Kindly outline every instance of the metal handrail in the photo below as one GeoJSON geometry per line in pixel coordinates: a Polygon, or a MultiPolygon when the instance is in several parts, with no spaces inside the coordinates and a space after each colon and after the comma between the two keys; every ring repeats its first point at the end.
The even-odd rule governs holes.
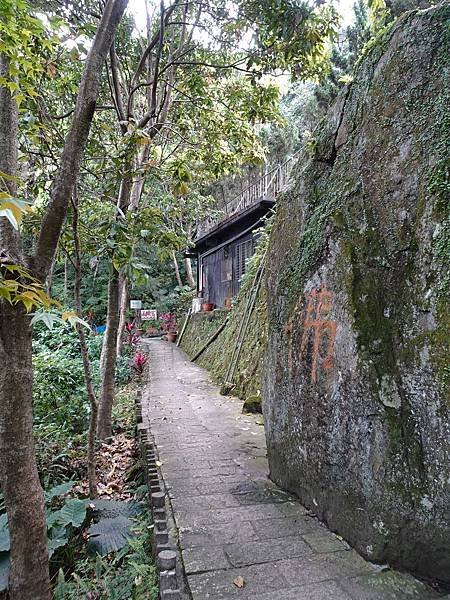
{"type": "Polygon", "coordinates": [[[202,223],[199,229],[199,238],[207,233],[223,220],[236,214],[255,204],[265,198],[270,197],[275,198],[277,193],[281,190],[288,181],[292,164],[297,155],[295,154],[283,162],[268,171],[255,182],[247,187],[239,194],[233,198],[221,209],[222,213],[219,216],[210,218],[202,223]]]}

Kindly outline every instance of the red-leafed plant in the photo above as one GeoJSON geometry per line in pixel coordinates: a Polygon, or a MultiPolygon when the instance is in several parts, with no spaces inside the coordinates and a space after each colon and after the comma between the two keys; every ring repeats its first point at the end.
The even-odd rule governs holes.
{"type": "Polygon", "coordinates": [[[176,331],[176,315],[173,313],[167,313],[160,315],[160,319],[163,323],[163,329],[167,332],[171,332],[176,331]]]}
{"type": "Polygon", "coordinates": [[[131,346],[136,346],[137,344],[140,340],[140,334],[136,331],[135,326],[136,325],[132,322],[125,324],[126,333],[127,333],[125,340],[125,343],[131,346]]]}
{"type": "Polygon", "coordinates": [[[139,375],[142,375],[143,372],[146,364],[148,361],[148,356],[144,353],[139,351],[134,354],[132,366],[139,375]]]}

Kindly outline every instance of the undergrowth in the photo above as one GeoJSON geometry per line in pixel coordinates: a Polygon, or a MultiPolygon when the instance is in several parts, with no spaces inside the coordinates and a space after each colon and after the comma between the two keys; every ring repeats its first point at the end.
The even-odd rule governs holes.
{"type": "Polygon", "coordinates": [[[67,582],[62,570],[59,571],[58,579],[54,593],[54,600],[77,600],[84,598],[91,600],[158,600],[157,571],[151,557],[151,535],[150,516],[146,510],[136,520],[134,531],[135,536],[129,540],[127,546],[118,552],[104,557],[87,557],[77,562],[77,569],[67,582]]]}
{"type": "MultiPolygon", "coordinates": [[[[79,464],[85,457],[90,408],[86,392],[78,335],[69,325],[57,325],[50,331],[43,327],[36,327],[33,333],[33,403],[34,419],[33,430],[35,439],[38,470],[43,487],[47,488],[70,479],[80,479],[84,474],[74,469],[74,464],[79,464]]],[[[101,379],[99,367],[103,336],[91,333],[87,339],[89,354],[92,366],[94,387],[99,390],[101,379]]],[[[118,359],[116,378],[116,386],[124,386],[130,379],[130,360],[129,349],[126,345],[124,354],[118,359]]]]}
{"type": "MultiPolygon", "coordinates": [[[[85,546],[76,559],[75,568],[69,572],[61,567],[56,578],[54,592],[54,600],[77,600],[84,598],[91,600],[158,600],[158,581],[157,572],[151,553],[152,526],[150,513],[146,509],[134,518],[133,537],[129,538],[126,546],[117,552],[102,556],[89,554],[85,546]]],[[[130,439],[134,439],[134,397],[138,383],[132,382],[118,390],[113,409],[113,427],[115,434],[124,435],[130,439]]],[[[142,485],[142,472],[138,461],[128,473],[125,487],[134,486],[134,498],[141,501],[146,493],[146,486],[142,485]]]]}

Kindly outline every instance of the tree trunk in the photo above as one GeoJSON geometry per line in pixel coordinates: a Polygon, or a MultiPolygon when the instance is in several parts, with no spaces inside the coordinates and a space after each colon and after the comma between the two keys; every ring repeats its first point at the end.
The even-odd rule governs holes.
{"type": "MultiPolygon", "coordinates": [[[[91,364],[89,358],[89,353],[85,333],[84,326],[77,322],[77,331],[80,343],[80,348],[82,357],[85,383],[87,395],[89,400],[91,409],[88,436],[88,450],[87,454],[89,497],[92,499],[98,498],[96,470],[96,458],[95,451],[96,431],[98,412],[98,402],[94,390],[91,364]]],[[[74,295],[77,316],[82,319],[81,283],[82,277],[80,240],[78,230],[78,197],[76,191],[74,191],[73,198],[73,233],[75,253],[75,272],[74,295]]]]}
{"type": "MultiPolygon", "coordinates": [[[[112,435],[112,408],[114,401],[116,364],[117,356],[117,338],[119,330],[120,284],[119,272],[112,266],[113,270],[109,280],[108,293],[107,319],[105,336],[103,342],[100,365],[102,373],[102,388],[98,415],[97,434],[100,439],[106,439],[112,435]]],[[[132,175],[133,163],[128,159],[124,167],[124,176],[121,183],[117,205],[124,214],[129,208],[133,192],[133,179],[132,175]]]]}
{"type": "Polygon", "coordinates": [[[120,308],[119,311],[119,323],[117,339],[117,356],[120,356],[122,353],[124,340],[126,320],[126,315],[128,307],[129,298],[128,289],[128,281],[126,275],[121,275],[119,281],[120,308]]]}
{"type": "Polygon", "coordinates": [[[36,465],[32,432],[32,385],[31,332],[28,318],[20,306],[13,306],[2,300],[0,306],[0,396],[0,479],[6,505],[11,539],[11,568],[9,584],[9,592],[11,600],[50,600],[50,595],[46,527],[43,494],[36,465]]]}
{"type": "Polygon", "coordinates": [[[65,139],[59,167],[50,189],[50,200],[44,213],[38,238],[35,245],[31,262],[35,273],[43,282],[47,275],[54,257],[74,186],[76,183],[87,142],[99,92],[102,68],[114,38],[116,30],[129,0],[108,0],[103,10],[102,17],[97,29],[94,41],[89,51],[82,77],[70,129],[65,139]]]}
{"type": "Polygon", "coordinates": [[[181,279],[178,263],[175,251],[172,251],[172,256],[175,272],[176,277],[178,286],[181,287],[183,287],[183,283],[181,279]]]}
{"type": "MultiPolygon", "coordinates": [[[[0,481],[5,500],[11,541],[11,569],[9,581],[9,600],[51,600],[49,576],[46,527],[43,496],[36,465],[32,432],[32,351],[30,323],[21,304],[11,305],[3,299],[0,303],[0,423],[0,481]]],[[[50,200],[43,218],[34,254],[29,260],[24,257],[20,245],[20,238],[5,219],[0,219],[0,264],[18,264],[31,269],[44,283],[54,258],[72,189],[76,181],[88,137],[100,83],[101,69],[128,0],[109,0],[106,5],[85,65],[70,130],[65,140],[61,161],[50,191],[50,200]]],[[[0,170],[15,177],[17,169],[17,106],[6,85],[0,85],[0,170]]],[[[8,78],[8,59],[0,53],[0,76],[8,78]]],[[[15,183],[13,179],[7,183],[11,194],[15,197],[15,183]]]]}
{"type": "Polygon", "coordinates": [[[185,265],[187,282],[189,286],[193,289],[197,288],[196,287],[196,283],[193,275],[191,259],[189,257],[185,257],[185,265]]]}
{"type": "MultiPolygon", "coordinates": [[[[9,582],[9,592],[11,600],[50,600],[50,595],[46,526],[43,494],[37,471],[32,432],[32,353],[30,325],[22,304],[12,306],[5,300],[0,300],[0,484],[4,495],[11,542],[11,568],[9,582]]],[[[17,174],[17,106],[7,87],[0,87],[0,171],[12,176],[17,174]]],[[[0,264],[23,264],[23,259],[19,234],[5,218],[0,220],[0,264]]],[[[8,73],[8,59],[0,53],[0,77],[8,73]]],[[[6,180],[7,188],[12,197],[18,196],[15,179],[6,180]]]]}
{"type": "MultiPolygon", "coordinates": [[[[9,600],[50,600],[47,541],[43,494],[37,471],[32,432],[32,353],[30,324],[21,304],[12,305],[2,299],[0,308],[0,480],[5,499],[11,542],[11,570],[9,580],[9,600]]],[[[127,0],[109,0],[105,8],[85,65],[70,130],[65,140],[61,161],[50,191],[50,200],[43,218],[34,254],[28,259],[23,256],[20,246],[20,237],[4,219],[0,219],[0,264],[17,264],[32,269],[41,281],[45,281],[55,255],[71,192],[76,181],[88,137],[100,83],[101,70],[119,22],[127,4],[127,0]]],[[[6,85],[0,85],[0,170],[15,177],[17,169],[17,106],[6,85]]],[[[0,55],[0,77],[9,79],[7,57],[0,55]]],[[[15,186],[13,179],[8,185],[12,196],[15,186]]]]}
{"type": "MultiPolygon", "coordinates": [[[[102,347],[101,351],[99,367],[101,375],[103,376],[104,371],[105,367],[105,361],[107,344],[106,343],[107,338],[106,337],[106,329],[104,335],[103,333],[102,347]]],[[[106,320],[107,321],[108,320],[108,316],[107,315],[106,320]]],[[[107,314],[108,312],[108,306],[107,308],[107,314]]]]}
{"type": "Polygon", "coordinates": [[[103,440],[112,436],[112,408],[114,400],[115,382],[115,376],[117,353],[117,336],[119,321],[119,272],[114,268],[109,281],[108,290],[108,305],[107,324],[104,343],[104,365],[102,375],[102,389],[98,415],[97,430],[98,437],[103,440]]]}
{"type": "Polygon", "coordinates": [[[48,295],[51,297],[54,272],[56,259],[56,255],[51,264],[50,270],[47,277],[46,282],[46,290],[48,295]]]}

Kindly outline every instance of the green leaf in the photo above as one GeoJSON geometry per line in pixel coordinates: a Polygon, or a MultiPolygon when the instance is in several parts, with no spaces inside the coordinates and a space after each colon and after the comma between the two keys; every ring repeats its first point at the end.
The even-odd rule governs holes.
{"type": "Polygon", "coordinates": [[[142,510],[142,506],[136,502],[117,501],[105,499],[98,499],[94,500],[89,500],[88,504],[94,507],[94,518],[96,521],[101,519],[114,518],[119,516],[132,517],[138,516],[142,510]]]}
{"type": "Polygon", "coordinates": [[[89,323],[75,315],[69,315],[67,319],[69,322],[71,326],[75,327],[77,323],[81,325],[89,330],[91,330],[89,323]]]}
{"type": "Polygon", "coordinates": [[[103,500],[90,501],[90,504],[94,504],[94,519],[99,520],[89,528],[88,533],[90,537],[87,547],[89,551],[95,554],[105,555],[111,552],[119,550],[124,547],[132,536],[132,530],[133,524],[132,517],[137,516],[143,507],[138,503],[103,500]]]}
{"type": "Polygon", "coordinates": [[[64,572],[62,568],[60,568],[58,572],[57,584],[54,591],[54,596],[55,600],[64,600],[65,596],[66,588],[66,584],[65,579],[64,572]]]}
{"type": "Polygon", "coordinates": [[[37,311],[31,320],[31,324],[32,326],[41,321],[51,331],[56,323],[64,323],[63,319],[54,313],[43,311],[37,311]]]}
{"type": "Polygon", "coordinates": [[[69,540],[69,536],[67,532],[63,526],[52,533],[52,536],[48,538],[48,554],[50,559],[56,550],[61,547],[65,546],[69,540]]]}
{"type": "Polygon", "coordinates": [[[0,555],[0,593],[4,592],[8,587],[8,580],[9,576],[10,564],[9,553],[1,552],[0,555]]]}
{"type": "Polygon", "coordinates": [[[19,225],[11,209],[7,208],[3,209],[0,209],[0,217],[6,217],[14,228],[14,229],[18,230],[19,229],[19,225]]]}
{"type": "Polygon", "coordinates": [[[51,488],[51,489],[44,491],[44,496],[45,502],[49,502],[55,498],[60,496],[70,491],[76,482],[70,481],[65,483],[64,483],[51,488]]]}
{"type": "Polygon", "coordinates": [[[114,518],[106,518],[91,526],[88,531],[89,539],[87,546],[88,550],[94,554],[99,554],[103,556],[121,549],[127,544],[127,540],[133,535],[131,530],[133,523],[130,519],[124,516],[118,516],[114,518]]]}
{"type": "Polygon", "coordinates": [[[2,514],[0,517],[0,552],[8,552],[10,549],[10,538],[8,526],[8,520],[6,514],[2,514]]]}
{"type": "Polygon", "coordinates": [[[86,514],[87,509],[85,501],[75,498],[67,500],[64,505],[59,512],[59,518],[58,522],[63,526],[71,524],[73,527],[77,528],[81,526],[85,520],[86,514]]]}

